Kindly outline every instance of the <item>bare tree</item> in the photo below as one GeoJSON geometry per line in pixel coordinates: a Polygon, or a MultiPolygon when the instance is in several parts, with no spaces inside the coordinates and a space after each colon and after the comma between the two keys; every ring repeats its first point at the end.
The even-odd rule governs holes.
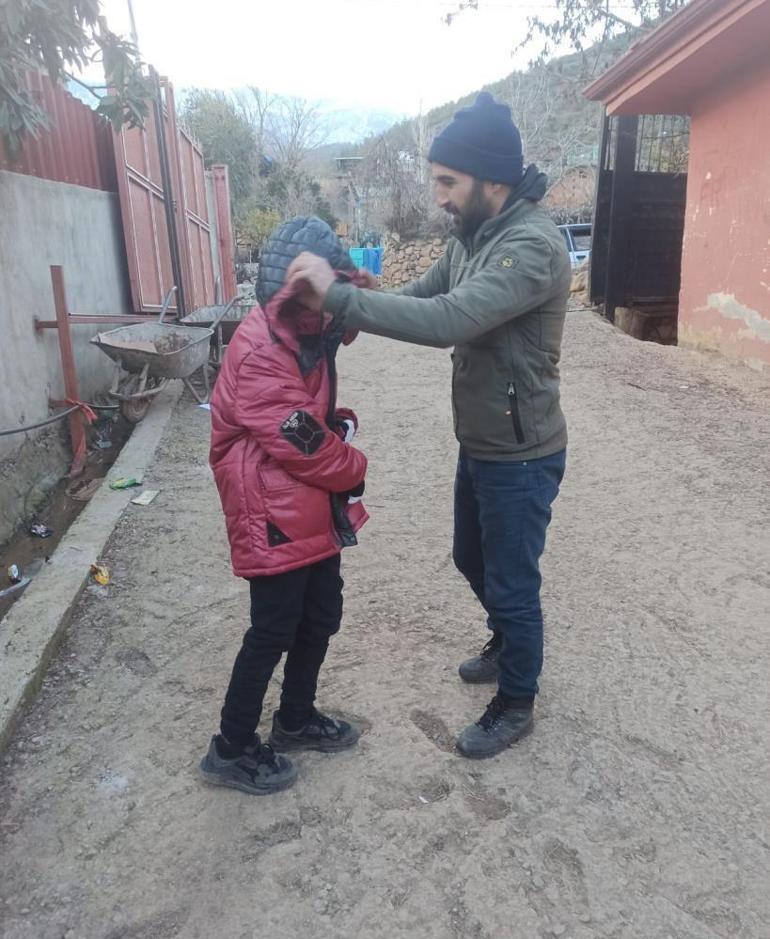
{"type": "Polygon", "coordinates": [[[461,0],[457,5],[456,9],[447,13],[442,19],[446,24],[447,26],[451,26],[453,21],[463,12],[468,9],[473,10],[478,10],[478,0],[461,0]]]}
{"type": "Polygon", "coordinates": [[[307,159],[310,153],[326,139],[326,129],[316,106],[302,99],[278,96],[256,86],[249,86],[234,93],[234,98],[239,115],[251,129],[254,141],[254,169],[251,199],[243,214],[253,231],[258,231],[264,219],[287,218],[301,214],[328,214],[330,209],[307,159]]]}
{"type": "Polygon", "coordinates": [[[543,67],[530,70],[526,75],[520,72],[514,72],[507,79],[504,92],[500,97],[511,109],[513,119],[521,134],[524,151],[528,159],[537,159],[537,154],[543,151],[547,125],[553,116],[554,100],[552,83],[547,69],[543,67]]]}
{"type": "Polygon", "coordinates": [[[362,227],[385,228],[397,232],[401,235],[409,235],[419,226],[420,214],[418,207],[419,186],[413,164],[414,156],[399,148],[398,144],[383,133],[368,144],[356,174],[359,194],[364,210],[362,220],[362,227]]]}
{"type": "Polygon", "coordinates": [[[277,96],[255,86],[248,86],[244,89],[239,90],[234,93],[235,100],[241,114],[251,127],[254,136],[258,160],[265,155],[265,149],[266,135],[271,115],[279,100],[277,96]]]}
{"type": "Polygon", "coordinates": [[[501,99],[511,107],[513,117],[521,133],[526,162],[534,162],[548,175],[550,207],[558,211],[583,213],[584,192],[591,191],[595,160],[597,115],[595,107],[575,96],[575,82],[548,65],[535,65],[526,73],[517,72],[508,77],[501,99]]]}
{"type": "Polygon", "coordinates": [[[308,151],[322,145],[327,140],[328,130],[316,105],[304,99],[291,97],[275,98],[266,115],[264,131],[268,148],[288,173],[295,173],[300,169],[308,151]]]}
{"type": "Polygon", "coordinates": [[[554,51],[566,42],[575,50],[581,52],[596,41],[599,33],[601,40],[597,48],[597,61],[603,50],[605,41],[616,36],[648,31],[660,21],[683,7],[688,0],[562,0],[550,17],[537,14],[527,17],[528,29],[524,39],[518,44],[518,48],[531,47],[533,43],[538,43],[537,58],[540,63],[548,60],[554,51]]]}
{"type": "MultiPolygon", "coordinates": [[[[574,51],[583,51],[600,37],[600,50],[606,40],[622,34],[649,30],[661,20],[682,8],[689,0],[558,0],[555,6],[543,4],[543,12],[527,17],[527,33],[515,48],[522,49],[537,44],[536,60],[541,63],[550,59],[554,52],[567,43],[574,51]]],[[[456,0],[456,7],[442,18],[448,27],[465,10],[479,11],[479,0],[456,0]]]]}
{"type": "Polygon", "coordinates": [[[426,159],[432,130],[424,113],[403,124],[397,134],[388,133],[380,135],[369,142],[364,152],[356,177],[362,208],[362,226],[366,229],[390,230],[404,237],[410,237],[440,226],[439,213],[434,213],[430,190],[430,176],[426,159]]]}

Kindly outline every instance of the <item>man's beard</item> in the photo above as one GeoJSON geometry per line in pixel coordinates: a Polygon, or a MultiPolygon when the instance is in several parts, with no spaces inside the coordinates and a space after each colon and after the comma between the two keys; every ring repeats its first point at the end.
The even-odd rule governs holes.
{"type": "Polygon", "coordinates": [[[457,233],[462,240],[472,238],[483,223],[494,214],[484,196],[482,180],[474,179],[466,207],[461,211],[453,206],[450,210],[457,233]]]}

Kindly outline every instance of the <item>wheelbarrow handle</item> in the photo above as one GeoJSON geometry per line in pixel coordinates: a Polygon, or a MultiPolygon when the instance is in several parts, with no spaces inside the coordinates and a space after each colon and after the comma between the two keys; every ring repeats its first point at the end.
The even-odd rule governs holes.
{"type": "Polygon", "coordinates": [[[173,285],[164,298],[158,321],[161,325],[177,290],[177,286],[173,285]]]}
{"type": "Polygon", "coordinates": [[[215,318],[210,328],[215,331],[220,322],[231,310],[238,299],[237,296],[227,303],[215,318]]]}

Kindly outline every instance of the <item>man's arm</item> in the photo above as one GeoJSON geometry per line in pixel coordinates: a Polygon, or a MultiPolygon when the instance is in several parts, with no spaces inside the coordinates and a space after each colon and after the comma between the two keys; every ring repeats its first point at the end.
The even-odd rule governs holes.
{"type": "Polygon", "coordinates": [[[487,266],[450,291],[431,298],[361,290],[344,283],[331,283],[322,302],[323,309],[341,318],[347,327],[408,342],[444,348],[474,339],[514,317],[535,309],[554,294],[554,257],[551,245],[543,238],[535,243],[529,240],[523,250],[517,253],[512,245],[501,246],[487,266]]]}

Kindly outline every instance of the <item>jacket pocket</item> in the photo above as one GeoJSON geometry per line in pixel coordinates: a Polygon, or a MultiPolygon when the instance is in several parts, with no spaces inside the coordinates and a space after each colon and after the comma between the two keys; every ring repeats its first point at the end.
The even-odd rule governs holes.
{"type": "Polygon", "coordinates": [[[509,411],[512,421],[515,438],[518,444],[524,444],[524,435],[519,408],[517,391],[514,381],[509,381],[507,387],[507,393],[509,404],[509,411]]]}
{"type": "Polygon", "coordinates": [[[267,531],[267,543],[271,547],[321,536],[329,533],[331,516],[328,494],[323,490],[299,481],[280,467],[272,465],[260,467],[261,499],[267,531]]]}
{"type": "Polygon", "coordinates": [[[259,467],[259,473],[262,489],[266,491],[273,491],[285,489],[293,489],[305,485],[290,474],[281,467],[276,465],[269,465],[259,467]]]}

